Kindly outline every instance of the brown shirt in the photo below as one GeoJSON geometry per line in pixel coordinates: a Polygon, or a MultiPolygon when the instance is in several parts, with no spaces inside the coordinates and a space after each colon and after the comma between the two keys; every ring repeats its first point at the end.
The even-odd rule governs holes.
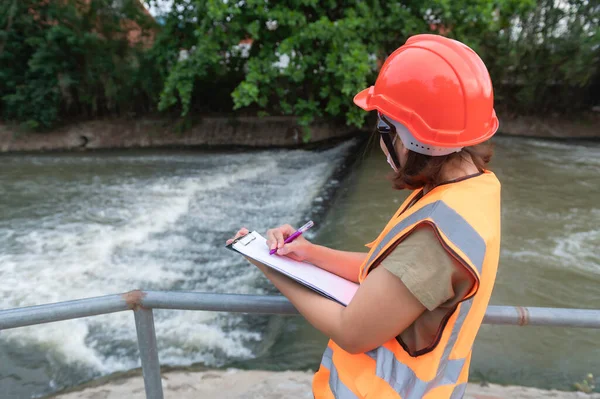
{"type": "Polygon", "coordinates": [[[381,265],[400,279],[414,296],[426,307],[426,311],[405,330],[396,337],[410,355],[415,356],[428,352],[435,347],[447,317],[452,313],[457,305],[469,292],[474,282],[474,278],[468,270],[443,248],[432,227],[428,225],[422,225],[409,235],[382,261],[381,265]]]}

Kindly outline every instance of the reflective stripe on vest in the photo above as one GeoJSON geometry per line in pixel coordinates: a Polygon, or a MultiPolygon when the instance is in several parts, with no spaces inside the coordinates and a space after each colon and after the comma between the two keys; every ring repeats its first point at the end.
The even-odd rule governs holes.
{"type": "Polygon", "coordinates": [[[452,395],[451,394],[450,399],[459,399],[463,398],[465,392],[467,387],[467,383],[463,383],[458,385],[454,388],[452,395]]]}
{"type": "Polygon", "coordinates": [[[339,378],[337,370],[332,360],[333,352],[330,347],[327,347],[323,355],[321,364],[330,371],[329,385],[330,389],[335,397],[339,399],[359,399],[351,390],[347,388],[339,378]]]}
{"type": "Polygon", "coordinates": [[[436,375],[431,381],[424,381],[418,378],[412,369],[406,365],[396,360],[394,354],[386,348],[382,346],[365,354],[377,361],[376,371],[376,375],[380,378],[388,382],[391,387],[398,393],[402,399],[416,399],[421,398],[432,389],[442,385],[452,384],[456,384],[460,374],[465,364],[466,359],[454,359],[450,360],[449,357],[472,304],[472,300],[467,300],[461,304],[458,316],[450,337],[447,343],[440,361],[436,375]]]}
{"type": "MultiPolygon", "coordinates": [[[[371,264],[385,246],[399,234],[403,230],[409,226],[429,217],[444,234],[447,238],[463,251],[481,274],[486,249],[486,245],[484,240],[474,228],[460,215],[442,201],[436,201],[422,207],[412,214],[408,216],[392,228],[379,243],[368,259],[367,264],[371,264]]],[[[363,279],[369,268],[363,268],[363,279]]]]}
{"type": "MultiPolygon", "coordinates": [[[[430,381],[424,381],[418,378],[410,368],[397,360],[392,352],[382,346],[365,354],[377,361],[376,375],[387,382],[399,394],[402,399],[420,399],[433,388],[449,384],[456,384],[467,359],[448,359],[472,304],[472,300],[467,300],[461,304],[458,316],[449,340],[445,348],[437,370],[436,377],[430,381]]],[[[335,397],[339,399],[359,399],[350,389],[345,386],[338,376],[337,370],[332,360],[333,352],[331,348],[327,347],[323,355],[321,364],[330,371],[329,386],[335,397]]],[[[466,384],[460,384],[455,387],[451,399],[462,398],[466,384]]]]}

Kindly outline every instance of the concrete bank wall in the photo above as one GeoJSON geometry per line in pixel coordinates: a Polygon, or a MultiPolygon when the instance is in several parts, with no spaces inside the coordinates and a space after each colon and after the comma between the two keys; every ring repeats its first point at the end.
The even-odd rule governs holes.
{"type": "Polygon", "coordinates": [[[558,116],[550,115],[546,117],[529,117],[500,115],[500,128],[499,132],[505,135],[521,136],[541,138],[564,139],[600,139],[600,112],[592,112],[570,120],[558,116]]]}
{"type": "MultiPolygon", "coordinates": [[[[181,131],[174,122],[158,118],[128,119],[111,119],[74,123],[50,132],[40,133],[22,133],[12,125],[0,124],[0,152],[37,151],[157,147],[192,146],[219,146],[286,147],[303,145],[303,133],[293,117],[240,117],[236,118],[208,117],[188,129],[181,131]]],[[[346,126],[337,126],[327,123],[319,123],[311,126],[309,144],[348,137],[357,133],[357,129],[346,126]]]]}
{"type": "MultiPolygon", "coordinates": [[[[220,117],[206,117],[193,126],[183,131],[177,127],[177,123],[164,118],[110,119],[73,123],[50,132],[40,133],[24,133],[14,126],[0,123],[0,152],[42,151],[160,147],[217,146],[292,147],[308,143],[303,143],[303,134],[294,117],[238,117],[234,118],[220,117]]],[[[565,120],[558,117],[539,118],[535,117],[501,117],[500,133],[504,135],[524,136],[542,138],[581,139],[600,139],[600,113],[594,113],[577,120],[565,120]]],[[[324,142],[348,137],[361,133],[356,128],[323,122],[312,125],[308,144],[324,142]]]]}

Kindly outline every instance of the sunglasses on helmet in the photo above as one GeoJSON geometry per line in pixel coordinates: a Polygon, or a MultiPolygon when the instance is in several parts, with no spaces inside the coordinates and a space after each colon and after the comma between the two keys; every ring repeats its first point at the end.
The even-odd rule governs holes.
{"type": "Polygon", "coordinates": [[[394,139],[397,134],[395,125],[386,119],[384,115],[378,112],[377,131],[382,139],[389,153],[392,160],[397,168],[400,169],[400,163],[397,156],[396,151],[394,147],[394,139]]]}

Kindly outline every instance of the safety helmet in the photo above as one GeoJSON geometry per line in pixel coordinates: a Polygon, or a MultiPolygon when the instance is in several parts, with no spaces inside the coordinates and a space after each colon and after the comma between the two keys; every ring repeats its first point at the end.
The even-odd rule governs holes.
{"type": "Polygon", "coordinates": [[[478,144],[488,139],[498,130],[499,124],[493,105],[493,88],[487,68],[479,56],[470,48],[461,42],[438,35],[422,34],[410,37],[405,44],[396,50],[387,58],[380,71],[375,85],[363,90],[354,97],[354,103],[367,111],[377,110],[393,122],[404,145],[413,151],[429,155],[444,155],[458,151],[464,147],[478,144]]]}

